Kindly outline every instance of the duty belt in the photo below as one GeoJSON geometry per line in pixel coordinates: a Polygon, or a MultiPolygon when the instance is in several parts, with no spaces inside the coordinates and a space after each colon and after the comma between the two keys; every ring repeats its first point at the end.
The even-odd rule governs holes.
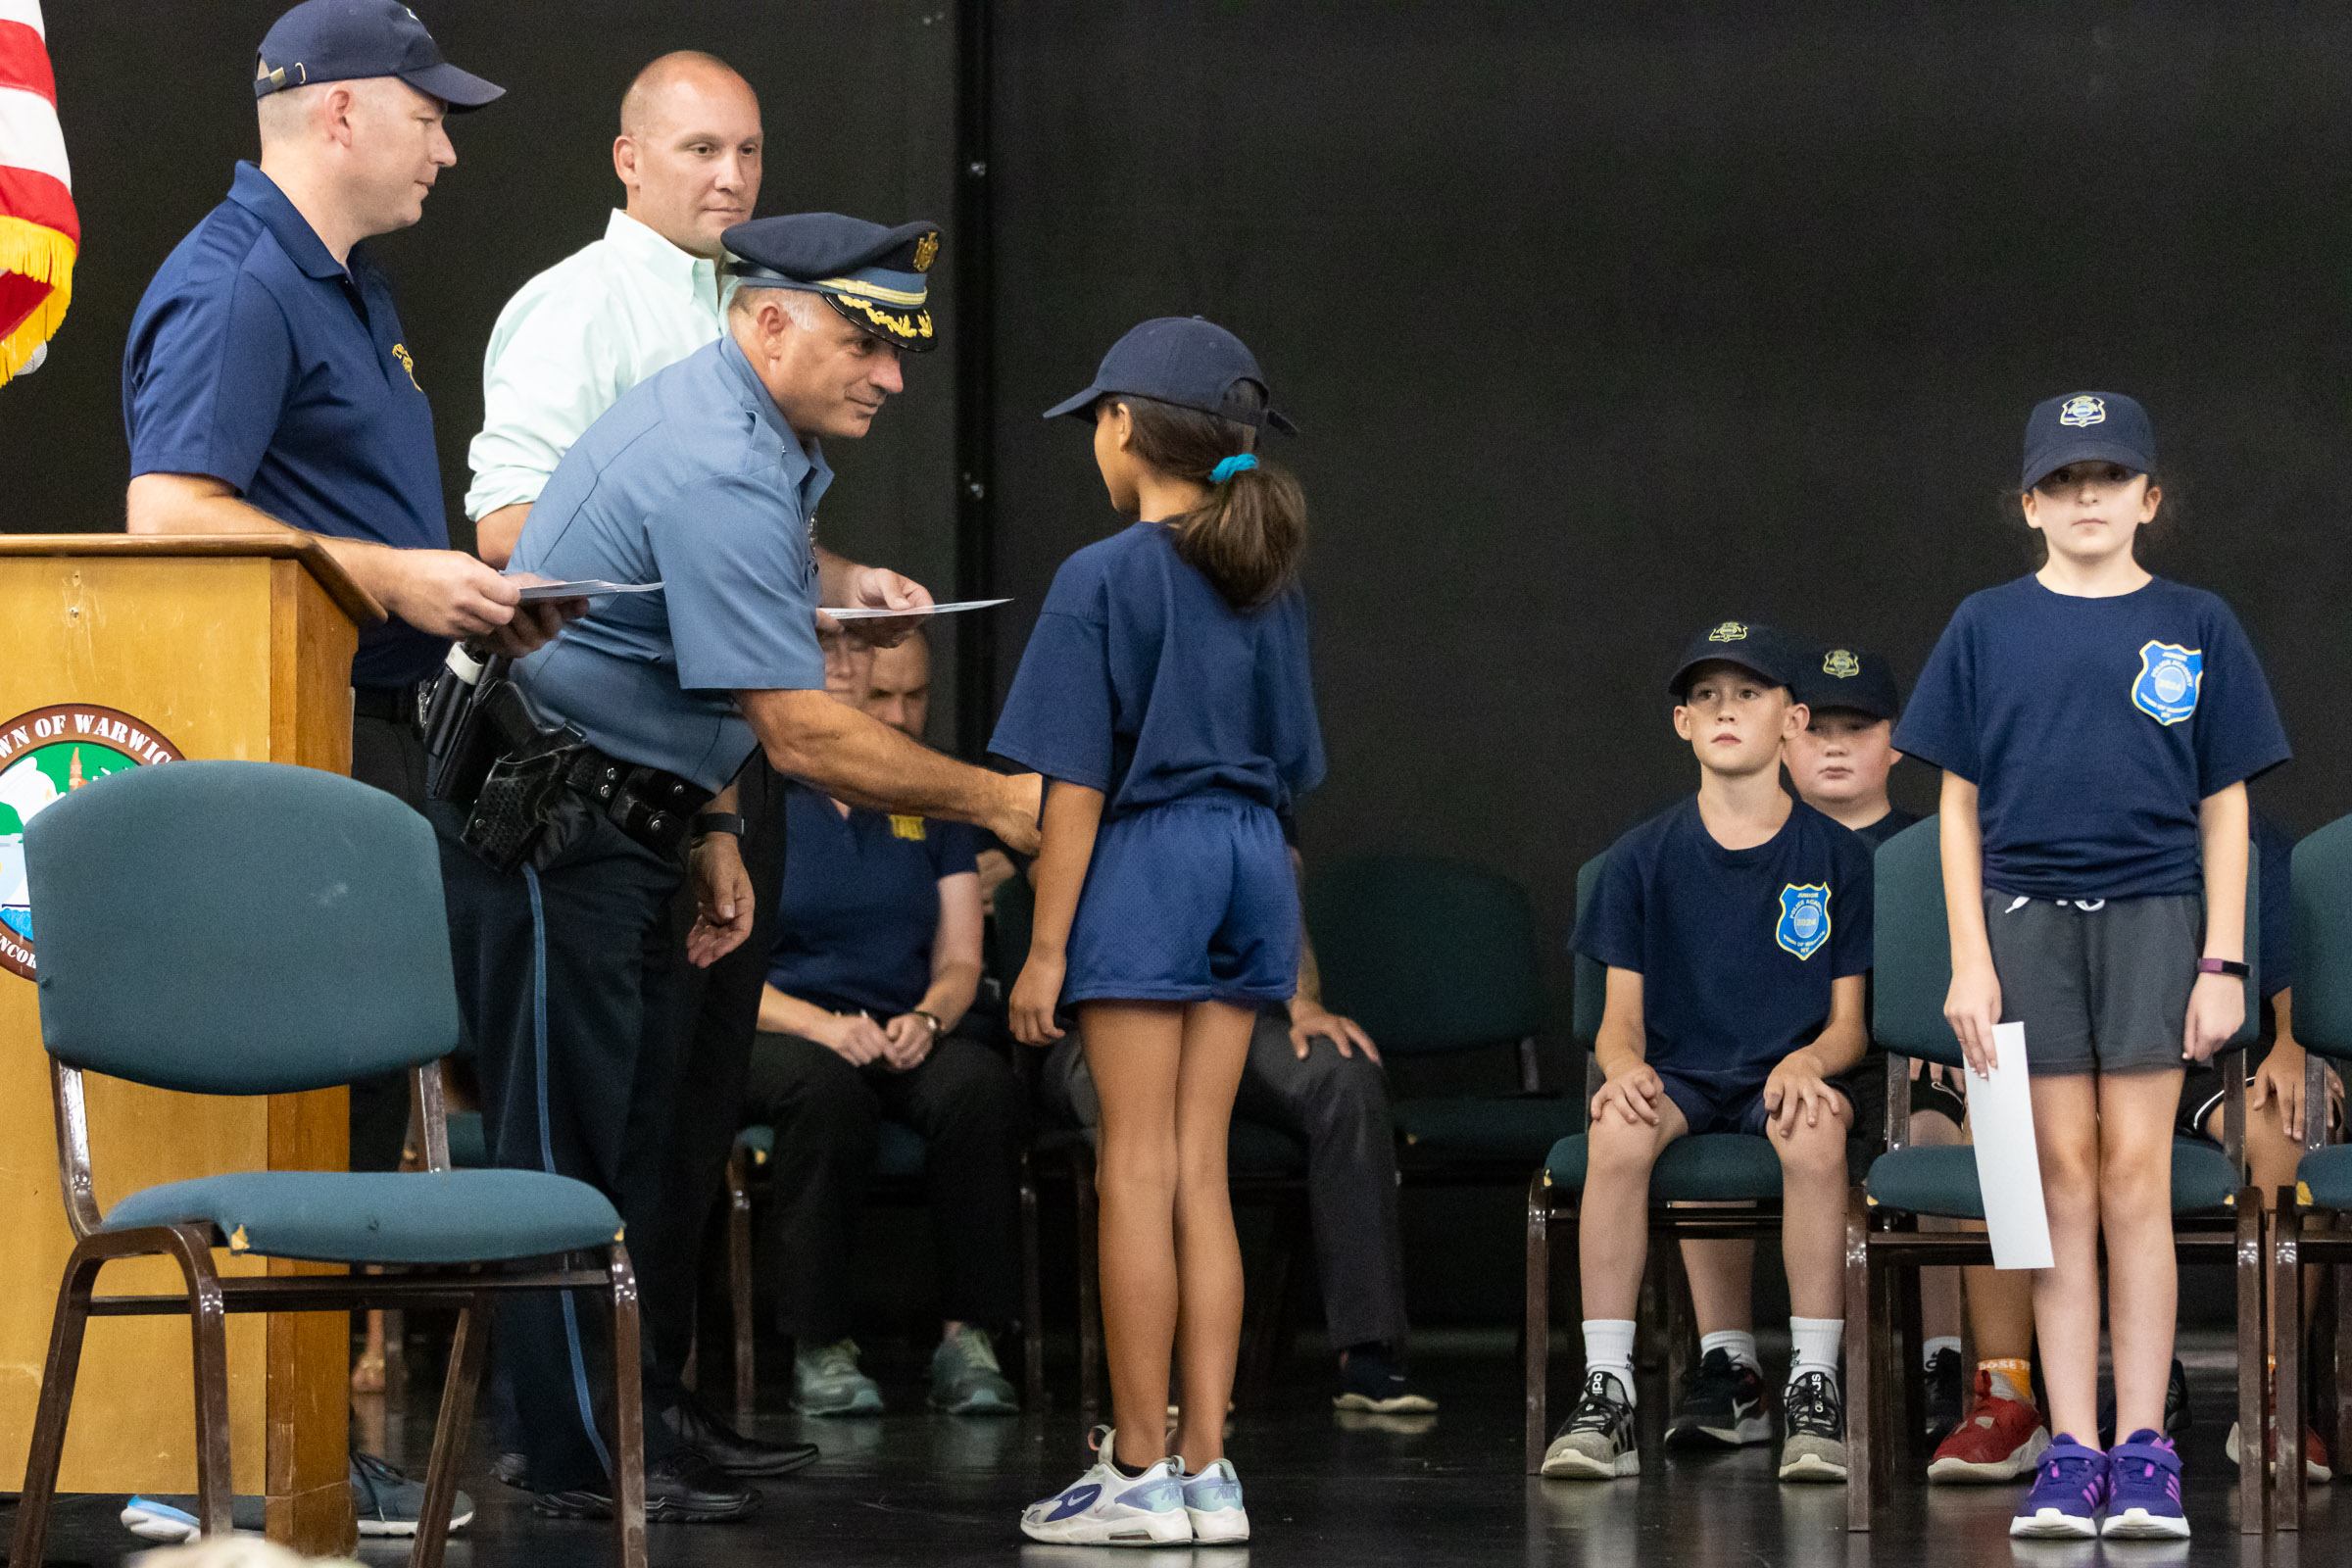
{"type": "Polygon", "coordinates": [[[569,748],[562,780],[628,837],[666,858],[676,858],[686,840],[695,814],[712,799],[713,792],[664,770],[612,758],[584,742],[569,748]]]}

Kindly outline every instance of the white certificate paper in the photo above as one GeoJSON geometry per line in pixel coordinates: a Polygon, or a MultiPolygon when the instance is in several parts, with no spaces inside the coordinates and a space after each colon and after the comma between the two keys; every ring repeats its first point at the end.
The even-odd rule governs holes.
{"type": "Polygon", "coordinates": [[[956,613],[1000,606],[1011,602],[1007,597],[988,600],[938,604],[917,608],[898,610],[883,608],[847,608],[823,607],[820,612],[839,620],[897,618],[956,613]]]}
{"type": "Polygon", "coordinates": [[[2053,1260],[2040,1175],[2028,1076],[2025,1030],[2022,1022],[1996,1024],[1992,1037],[1997,1063],[1987,1077],[1972,1079],[1968,1086],[1968,1105],[1981,1190],[1994,1264],[1997,1269],[2034,1269],[2051,1267],[2053,1260]]]}
{"type": "Polygon", "coordinates": [[[621,584],[599,579],[531,582],[520,586],[520,603],[534,603],[554,600],[597,597],[615,594],[633,594],[655,591],[664,586],[661,581],[639,584],[621,584]]]}

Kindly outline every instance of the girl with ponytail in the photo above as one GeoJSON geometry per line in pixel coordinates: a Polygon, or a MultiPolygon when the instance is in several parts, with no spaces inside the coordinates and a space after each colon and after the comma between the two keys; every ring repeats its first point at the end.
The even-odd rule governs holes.
{"type": "Polygon", "coordinates": [[[1198,318],[1148,320],[1113,346],[1089,389],[1049,412],[1092,420],[1095,457],[1114,511],[1140,521],[1074,554],[1059,569],[1024,655],[990,750],[1048,778],[1031,950],[1010,1001],[1014,1033],[1031,1047],[1060,1039],[1057,1011],[1072,1008],[1100,1100],[1100,1276],[1115,1422],[1080,1480],[1022,1515],[1030,1539],[1072,1544],[1235,1543],[1249,1539],[1241,1488],[1222,1442],[1243,1319],[1241,1261],[1226,1184],[1226,1134],[1257,1008],[1290,1000],[1298,974],[1301,916],[1284,828],[1297,800],[1324,774],[1298,573],[1305,543],[1305,507],[1298,482],[1255,452],[1263,430],[1296,431],[1272,406],[1256,360],[1232,333],[1198,318]],[[1172,1448],[1165,1430],[1171,1352],[1182,1383],[1172,1448]]]}

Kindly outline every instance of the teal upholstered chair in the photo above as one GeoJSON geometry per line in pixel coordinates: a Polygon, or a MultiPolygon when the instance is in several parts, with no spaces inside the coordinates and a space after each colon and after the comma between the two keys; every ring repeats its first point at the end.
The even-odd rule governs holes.
{"type": "MultiPolygon", "coordinates": [[[[2340,1466],[2352,1434],[2352,1147],[2328,1144],[2328,1117],[2306,1114],[2306,1147],[2295,1189],[2275,1197],[2271,1295],[2277,1307],[2276,1430],[2287,1462],[2274,1469],[2278,1528],[2300,1529],[2306,1477],[2299,1456],[2304,1411],[2302,1269],[2335,1265],[2336,1331],[2319,1386],[2334,1390],[2331,1410],[2317,1411],[2333,1425],[2328,1437],[2340,1466]],[[2334,1230],[2308,1230],[2311,1218],[2332,1216],[2334,1230]]],[[[2344,816],[2300,841],[2293,852],[2294,974],[2292,992],[2292,1033],[2308,1052],[2306,1105],[2328,1104],[2327,1062],[2352,1063],[2352,818],[2344,816]]],[[[2241,1443],[2241,1456],[2261,1446],[2241,1443]]]]}
{"type": "Polygon", "coordinates": [[[439,1564],[479,1374],[492,1293],[565,1288],[608,1294],[615,1308],[615,1526],[623,1568],[644,1565],[644,1489],[636,1288],[613,1204],[588,1184],[526,1170],[450,1170],[438,1064],[460,1036],[436,838],[423,818],[389,795],[325,772],[276,764],[220,761],[135,768],[95,782],[45,810],[25,834],[26,870],[39,925],[38,1001],[53,1083],[67,1216],[75,1239],[62,1286],[9,1560],[39,1563],[89,1317],[188,1314],[195,1348],[198,1515],[207,1536],[230,1532],[230,1481],[225,1312],[345,1312],[375,1305],[456,1307],[460,1314],[411,1563],[439,1564]],[[264,1171],[220,1174],[135,1191],[103,1212],[95,1200],[82,1077],[88,1071],[186,1093],[250,1096],[313,1091],[398,1068],[416,1071],[430,1169],[414,1173],[264,1171]],[[102,1264],[139,1254],[172,1257],[185,1281],[185,1294],[93,1297],[102,1264]],[[400,1268],[398,1273],[221,1276],[212,1254],[220,1247],[241,1254],[400,1268]]]}
{"type": "MultiPolygon", "coordinates": [[[[1677,1251],[1680,1240],[1776,1236],[1780,1227],[1781,1167],[1767,1140],[1746,1134],[1701,1134],[1673,1142],[1651,1169],[1650,1248],[1677,1251]]],[[[1530,1184],[1527,1206],[1525,1452],[1527,1473],[1539,1473],[1548,1435],[1549,1352],[1554,1232],[1564,1233],[1562,1251],[1575,1258],[1579,1204],[1587,1166],[1588,1136],[1581,1132],[1556,1140],[1530,1184]]],[[[1590,1054],[1597,1038],[1605,1004],[1605,967],[1581,954],[1575,957],[1573,1030],[1577,1042],[1590,1054]]],[[[1607,858],[1605,852],[1579,868],[1576,910],[1581,921],[1598,885],[1607,858]]],[[[1672,1351],[1681,1351],[1682,1324],[1670,1330],[1672,1351]]],[[[1679,1268],[1679,1256],[1664,1260],[1669,1270],[1679,1268]]],[[[1680,1368],[1681,1354],[1670,1354],[1670,1366],[1680,1368]]]]}
{"type": "MultiPolygon", "coordinates": [[[[1892,1147],[1875,1161],[1849,1208],[1846,1253],[1848,1528],[1866,1532],[1875,1502],[1919,1429],[1905,1397],[1912,1380],[1897,1373],[1918,1361],[1918,1347],[1899,1344],[1898,1324],[1916,1323],[1917,1269],[1928,1266],[1990,1264],[1990,1244],[1982,1231],[1920,1230],[1921,1216],[1981,1221],[1984,1212],[1972,1147],[1907,1147],[1907,1114],[1894,1119],[1892,1147]]],[[[1890,1081],[1903,1075],[1912,1056],[1966,1070],[1961,1049],[1942,1013],[1951,974],[1936,818],[1932,816],[1891,837],[1876,854],[1872,1035],[1889,1054],[1890,1081]]],[[[2244,1083],[2242,1070],[2225,1073],[2225,1150],[2200,1139],[2176,1139],[2171,1179],[2177,1245],[2186,1260],[2237,1262],[2241,1402],[2262,1400],[2260,1202],[2243,1182],[2244,1083]]],[[[2259,956],[2259,860],[2249,852],[2246,946],[2249,964],[2259,956]]],[[[2234,1063],[2258,1032],[2259,1007],[2249,1004],[2246,1024],[2225,1049],[2234,1063]]],[[[2241,1509],[2241,1528],[2260,1531],[2262,1508],[2241,1509]]],[[[2254,1478],[2250,1498],[2261,1494],[2259,1458],[2240,1466],[2254,1478]]],[[[2249,1000],[2260,997],[2258,974],[2245,982],[2249,1000]]]]}
{"type": "Polygon", "coordinates": [[[1536,1047],[1544,1010],[1534,911],[1524,888],[1507,876],[1460,862],[1423,856],[1376,855],[1341,861],[1308,877],[1304,910],[1319,963],[1323,999],[1334,1011],[1359,1021],[1391,1063],[1484,1051],[1515,1052],[1520,1094],[1396,1099],[1392,1110],[1403,1147],[1402,1172],[1406,1182],[1518,1182],[1554,1143],[1583,1126],[1577,1096],[1542,1093],[1536,1047]]]}

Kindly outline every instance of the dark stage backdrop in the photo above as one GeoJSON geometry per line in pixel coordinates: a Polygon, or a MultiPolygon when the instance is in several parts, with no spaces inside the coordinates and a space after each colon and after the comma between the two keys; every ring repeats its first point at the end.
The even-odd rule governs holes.
{"type": "MultiPolygon", "coordinates": [[[[1661,683],[1685,634],[1732,614],[1883,650],[1908,684],[1960,598],[2030,568],[2028,536],[2009,506],[2025,414],[2039,398],[2087,387],[2131,391],[2152,409],[2180,529],[2152,564],[2230,600],[2265,657],[2299,754],[2257,797],[2304,831],[2352,808],[2352,740],[2328,718],[2344,649],[2347,267],[2352,261],[2352,12],[2295,4],[1696,6],[1622,4],[1013,5],[1002,10],[998,95],[1000,587],[1032,612],[1059,558],[1111,526],[1078,426],[1033,415],[1085,383],[1098,356],[1128,324],[1152,315],[1203,313],[1249,339],[1305,436],[1269,445],[1300,473],[1315,514],[1309,583],[1331,779],[1301,811],[1309,862],[1388,848],[1435,851],[1505,870],[1534,890],[1559,1003],[1575,867],[1696,781],[1661,683]]],[[[1926,809],[1934,776],[1911,766],[1900,793],[1926,809]]]]}
{"type": "MultiPolygon", "coordinates": [[[[392,276],[419,377],[432,399],[453,537],[467,543],[466,447],[481,421],[481,357],[499,309],[526,278],[597,237],[624,196],[610,164],[620,95],[640,65],[670,48],[707,48],[740,69],[761,96],[767,148],[760,214],[831,209],[888,221],[952,216],[955,55],[951,6],[840,0],[416,0],[448,57],[509,88],[504,100],[449,122],[459,163],[442,174],[418,226],[372,242],[392,276]]],[[[72,309],[42,370],[0,391],[0,529],[55,531],[119,530],[127,454],[121,414],[120,362],[129,320],[147,281],[171,249],[226,192],[235,160],[257,156],[250,80],[258,41],[291,0],[51,0],[45,13],[84,240],[72,309]]],[[[954,582],[954,363],[945,351],[908,361],[907,389],[862,443],[836,442],[828,455],[840,476],[819,511],[824,537],[847,554],[895,565],[947,592],[954,582]]],[[[953,640],[941,638],[939,734],[953,735],[953,640]]],[[[937,313],[952,337],[956,309],[943,265],[937,313]]]]}

